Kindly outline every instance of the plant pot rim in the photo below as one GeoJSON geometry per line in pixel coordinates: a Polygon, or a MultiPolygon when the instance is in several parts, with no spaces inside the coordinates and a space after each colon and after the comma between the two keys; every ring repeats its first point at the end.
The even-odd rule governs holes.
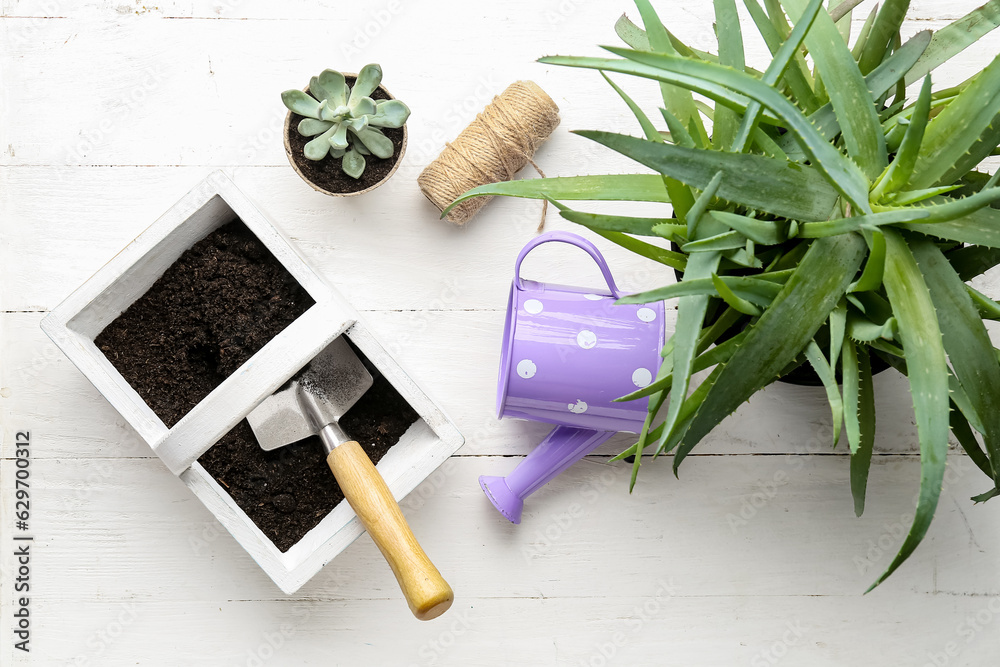
{"type": "MultiPolygon", "coordinates": [[[[380,180],[368,187],[360,190],[348,192],[335,192],[325,189],[305,175],[296,162],[289,140],[293,112],[289,110],[286,114],[282,134],[284,147],[287,159],[300,178],[316,191],[330,196],[341,197],[349,197],[364,194],[373,190],[382,185],[394,175],[401,163],[407,147],[408,132],[406,124],[402,126],[403,134],[402,141],[395,162],[389,172],[380,180]]],[[[391,99],[396,99],[386,87],[380,83],[379,88],[391,99]]],[[[343,72],[344,77],[357,77],[357,73],[343,72]]],[[[301,90],[308,93],[309,87],[308,85],[301,90]]]]}

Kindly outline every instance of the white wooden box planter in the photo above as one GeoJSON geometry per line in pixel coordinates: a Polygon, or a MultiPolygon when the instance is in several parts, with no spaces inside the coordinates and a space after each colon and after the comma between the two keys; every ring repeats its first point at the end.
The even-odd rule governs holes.
{"type": "Polygon", "coordinates": [[[216,171],[199,184],[57,307],[41,322],[41,327],[166,464],[185,483],[286,594],[294,592],[364,532],[348,502],[342,502],[288,551],[282,553],[196,460],[336,337],[345,334],[387,379],[420,416],[377,465],[397,500],[409,493],[464,443],[462,435],[436,404],[405,373],[361,321],[357,312],[301,257],[274,226],[221,171],[216,171]],[[315,303],[226,379],[170,429],[166,427],[93,342],[100,332],[143,294],[192,245],[237,216],[311,296],[315,303]]]}

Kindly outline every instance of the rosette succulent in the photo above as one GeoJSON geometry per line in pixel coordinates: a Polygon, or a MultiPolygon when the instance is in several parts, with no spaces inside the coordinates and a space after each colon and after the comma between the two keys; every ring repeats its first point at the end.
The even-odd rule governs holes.
{"type": "Polygon", "coordinates": [[[1000,24],[1000,0],[993,0],[935,32],[921,31],[904,41],[899,32],[910,1],[886,0],[874,8],[854,39],[851,35],[851,12],[858,0],[847,0],[828,10],[817,0],[742,0],[773,58],[759,70],[746,65],[736,0],[714,0],[718,53],[694,50],[665,28],[647,0],[636,0],[644,28],[622,16],[615,29],[629,48],[605,47],[614,57],[546,57],[544,63],[599,71],[634,114],[643,137],[593,130],[578,133],[638,162],[652,172],[535,179],[480,186],[461,196],[504,195],[552,200],[563,217],[682,274],[681,280],[621,300],[630,304],[677,298],[677,327],[663,350],[663,366],[651,384],[619,400],[648,399],[648,418],[637,443],[619,456],[634,456],[633,485],[644,451],[673,454],[674,470],[712,429],[760,389],[805,364],[825,386],[832,412],[834,446],[843,428],[850,453],[850,478],[856,514],[863,512],[875,431],[873,365],[891,366],[908,376],[919,442],[920,492],[913,523],[896,556],[872,587],[885,579],[912,553],[927,532],[940,497],[951,433],[989,480],[978,502],[1000,495],[1000,362],[985,320],[1000,320],[1000,304],[969,283],[1000,262],[1000,188],[983,163],[1000,145],[1000,56],[959,85],[933,90],[930,73],[1000,24]],[[576,211],[565,203],[576,200],[644,201],[670,204],[661,216],[638,217],[576,211]],[[621,74],[657,84],[662,98],[656,123],[607,74],[621,74]],[[695,389],[692,373],[711,371],[695,389]]]}
{"type": "Polygon", "coordinates": [[[297,126],[297,130],[302,136],[315,137],[304,146],[304,157],[317,162],[327,157],[342,159],[342,170],[354,179],[360,178],[366,167],[366,156],[371,155],[384,159],[392,157],[394,150],[393,142],[381,132],[381,128],[401,128],[411,112],[403,102],[393,99],[374,100],[371,95],[379,87],[382,77],[382,69],[376,63],[365,66],[357,76],[353,88],[348,85],[342,73],[329,69],[311,78],[308,92],[294,89],[283,92],[281,96],[284,105],[291,111],[304,117],[297,126]]]}

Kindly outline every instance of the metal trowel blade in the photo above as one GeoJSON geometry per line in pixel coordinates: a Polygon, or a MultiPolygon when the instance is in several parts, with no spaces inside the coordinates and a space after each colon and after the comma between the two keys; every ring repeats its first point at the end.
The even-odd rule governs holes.
{"type": "Polygon", "coordinates": [[[316,399],[312,402],[318,409],[323,424],[333,423],[339,420],[373,384],[373,378],[342,335],[335,339],[283,388],[265,400],[246,417],[261,447],[269,451],[301,440],[317,433],[301,409],[296,392],[303,391],[309,393],[316,399]]]}

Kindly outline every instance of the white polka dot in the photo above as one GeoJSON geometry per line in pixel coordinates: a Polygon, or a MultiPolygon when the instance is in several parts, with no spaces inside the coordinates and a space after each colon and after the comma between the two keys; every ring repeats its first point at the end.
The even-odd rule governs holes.
{"type": "Polygon", "coordinates": [[[578,399],[576,403],[571,403],[567,405],[568,410],[574,413],[579,414],[586,412],[588,408],[587,403],[579,399],[578,399]]]}
{"type": "Polygon", "coordinates": [[[656,318],[656,313],[652,308],[644,307],[637,310],[637,316],[641,321],[646,322],[653,322],[656,318]]]}
{"type": "Polygon", "coordinates": [[[543,305],[541,301],[535,299],[531,299],[524,302],[524,310],[530,314],[537,314],[543,311],[543,305]]]}
{"type": "Polygon", "coordinates": [[[579,346],[584,349],[590,349],[596,346],[597,342],[597,337],[595,333],[589,330],[581,330],[577,336],[577,341],[579,346]]]}
{"type": "Polygon", "coordinates": [[[596,301],[603,299],[604,297],[600,295],[594,294],[584,294],[584,298],[589,300],[596,301]]]}
{"type": "Polygon", "coordinates": [[[640,368],[634,371],[632,375],[632,380],[635,385],[640,388],[643,388],[649,385],[652,381],[652,374],[648,369],[640,368]]]}
{"type": "Polygon", "coordinates": [[[517,373],[521,378],[530,379],[536,374],[537,368],[533,361],[529,359],[524,359],[519,362],[517,366],[517,373]]]}

